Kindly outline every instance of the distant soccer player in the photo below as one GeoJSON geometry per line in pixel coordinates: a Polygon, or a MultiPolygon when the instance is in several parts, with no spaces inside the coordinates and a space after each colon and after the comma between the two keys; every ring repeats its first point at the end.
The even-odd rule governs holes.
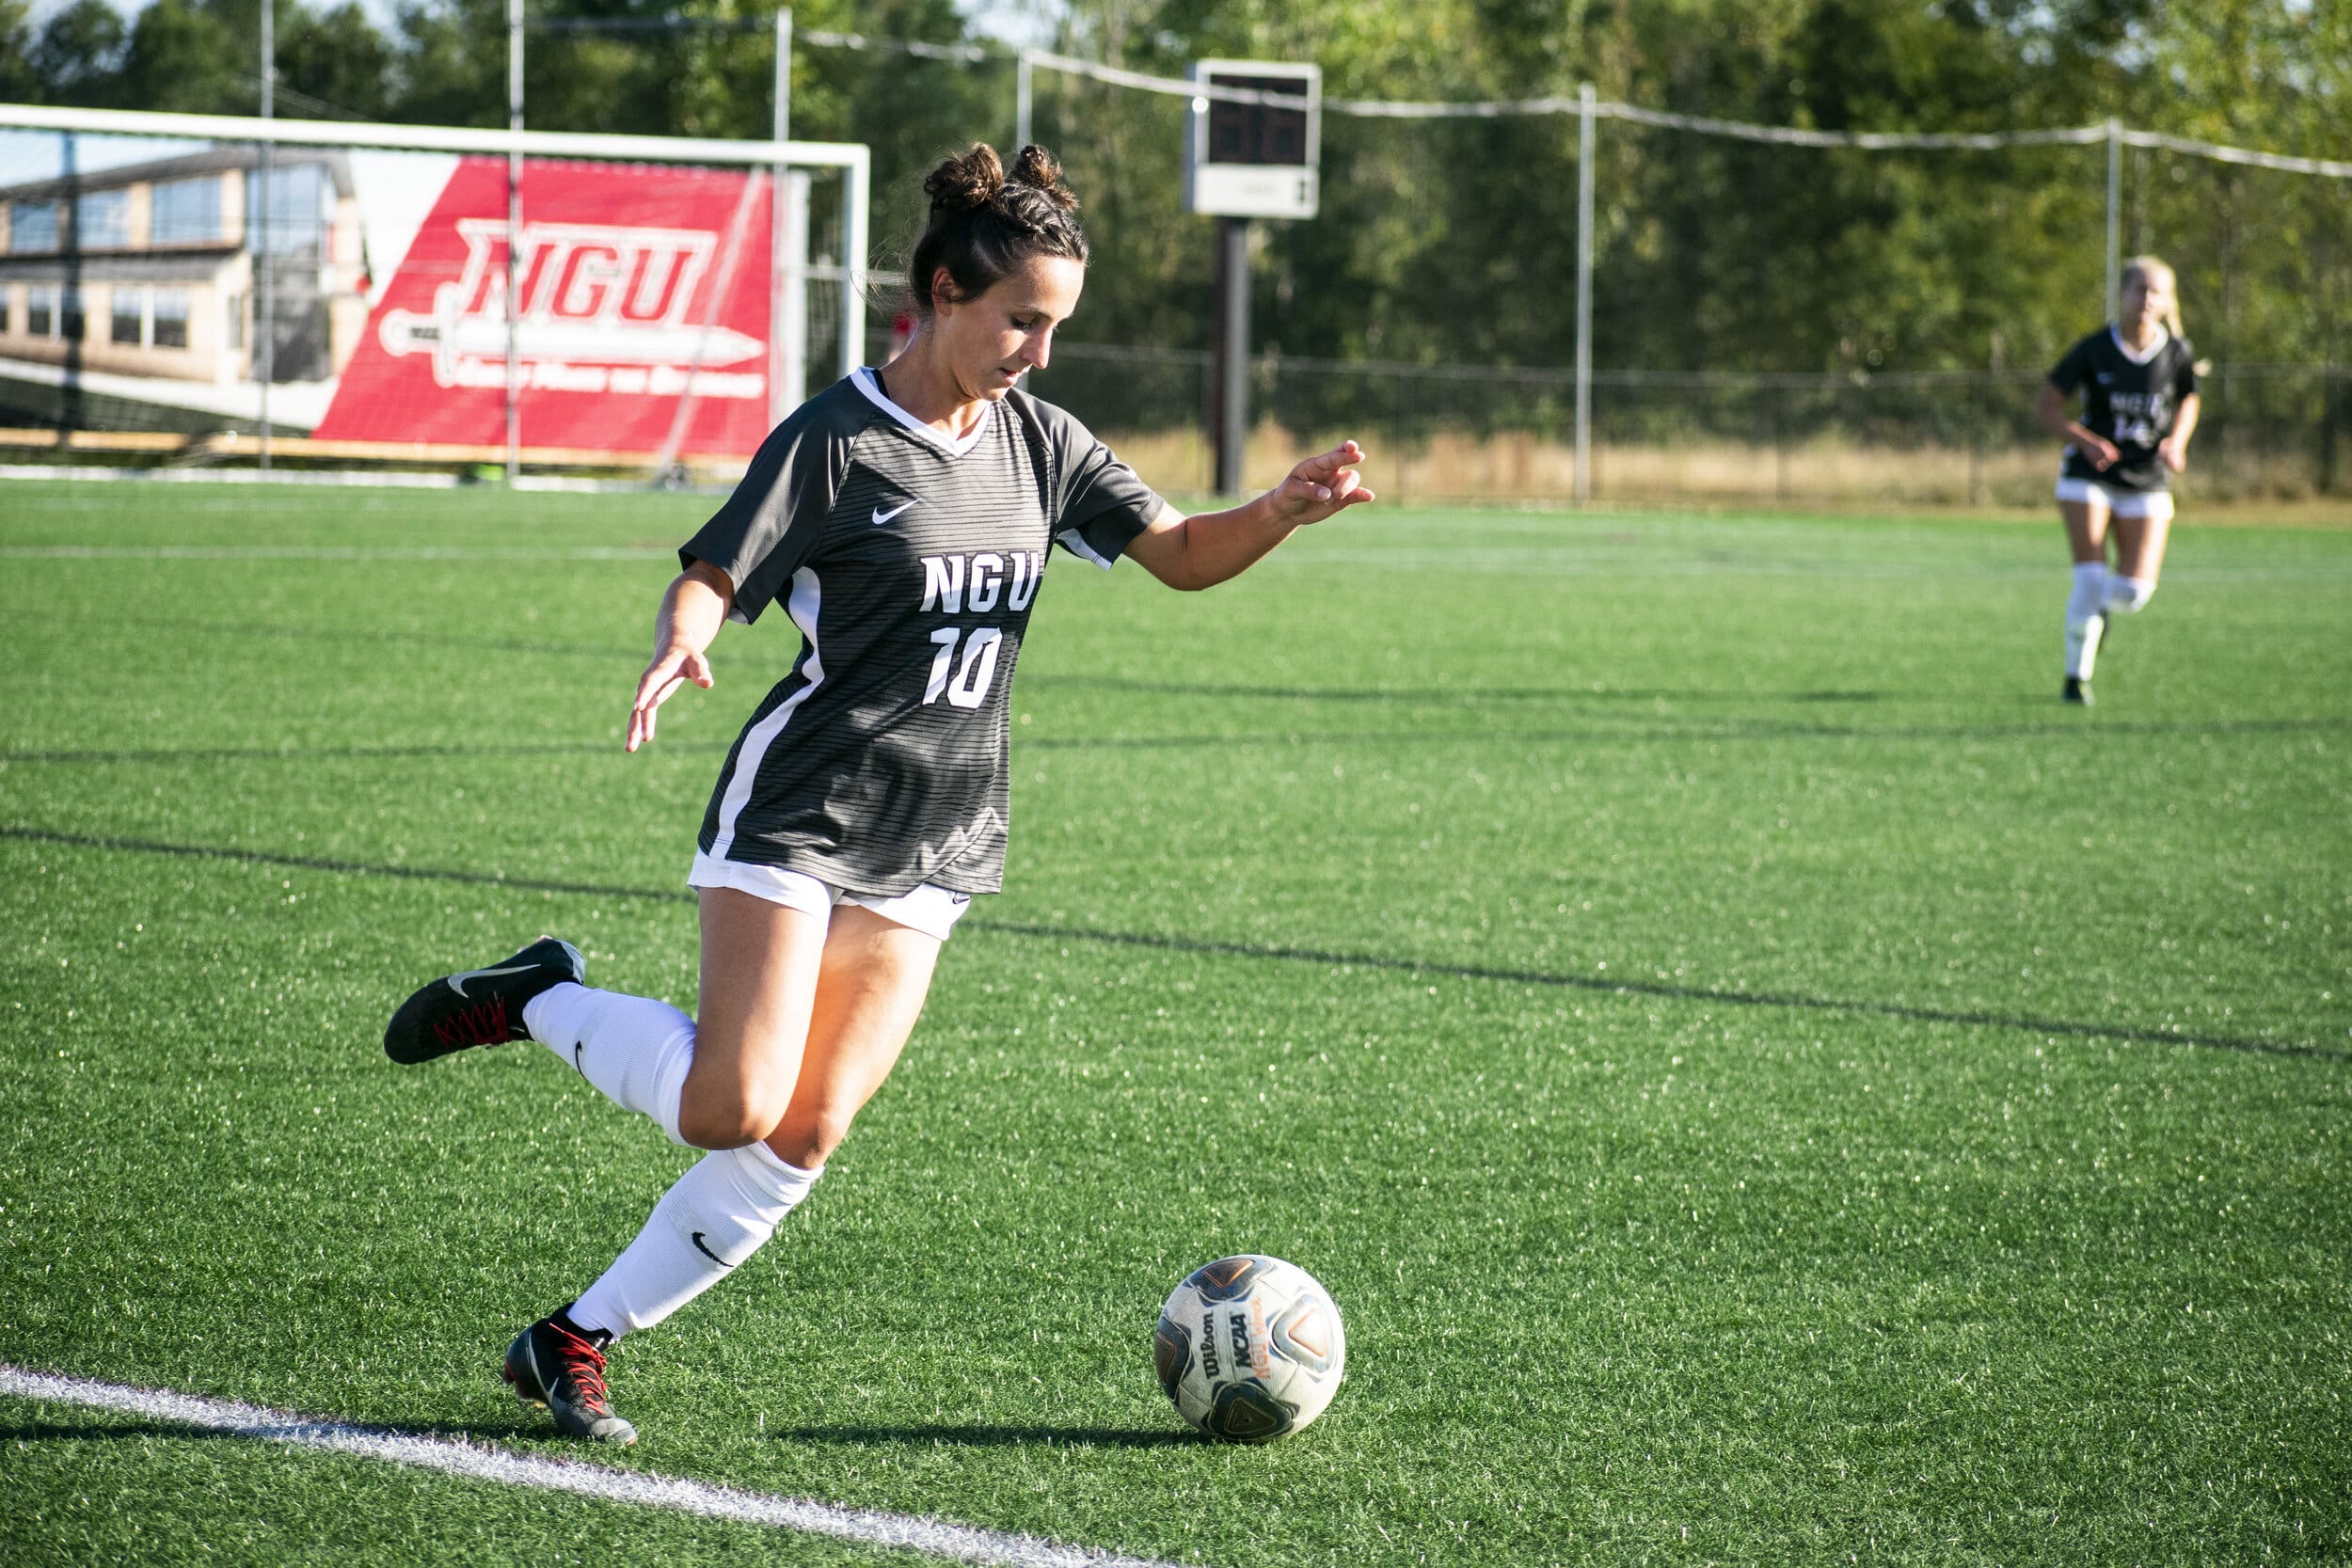
{"type": "Polygon", "coordinates": [[[811,400],[768,437],[735,494],[682,549],[628,725],[628,750],[654,739],[658,707],[684,683],[713,684],[705,651],[727,620],[750,623],[779,599],[800,633],[797,657],[742,729],[713,789],[688,879],[700,892],[701,978],[696,1019],[659,1001],[587,989],[580,953],[548,937],[493,965],[432,981],[400,1007],[385,1037],[393,1060],[417,1063],[469,1047],[535,1038],[622,1108],[650,1116],[675,1142],[710,1151],[669,1190],[636,1240],[578,1299],[520,1332],[506,1354],[504,1377],[573,1436],[627,1444],[636,1432],[611,1408],[602,1353],[619,1336],[658,1323],[748,1259],[810,1190],[856,1114],[889,1074],[917,1019],[941,945],[975,896],[999,890],[1009,827],[1009,685],[1052,546],[1105,569],[1123,553],[1170,587],[1204,589],[1239,574],[1301,527],[1374,499],[1359,482],[1354,442],[1300,463],[1278,488],[1232,510],[1187,518],[1176,513],[1071,416],[1015,388],[1079,303],[1089,251],[1056,162],[1026,146],[1009,179],[993,150],[977,145],[930,171],[929,221],[910,258],[914,338],[882,371],[862,370],[811,400]]]}
{"type": "Polygon", "coordinates": [[[2042,427],[2068,440],[2056,493],[2073,553],[2074,580],[2066,608],[2064,701],[2089,705],[2093,666],[2110,618],[2142,609],[2156,588],[2173,511],[2168,474],[2184,470],[2200,411],[2194,351],[2182,334],[2173,270],[2155,256],[2130,259],[2121,273],[2117,320],[2075,343],[2055,367],[2040,394],[2036,413],[2042,427]],[[2082,419],[2070,419],[2065,402],[2079,386],[2084,395],[2082,419]],[[2110,571],[2105,548],[2110,516],[2117,535],[2116,564],[2110,571]]]}

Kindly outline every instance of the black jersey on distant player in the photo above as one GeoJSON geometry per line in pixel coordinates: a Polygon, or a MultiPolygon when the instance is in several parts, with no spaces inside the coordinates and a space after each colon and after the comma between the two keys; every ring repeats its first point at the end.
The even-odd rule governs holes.
{"type": "Polygon", "coordinates": [[[2062,476],[2130,490],[2152,491],[2167,489],[2168,472],[2156,448],[2172,431],[2183,400],[2197,390],[2194,350],[2185,339],[2169,335],[2150,354],[2136,356],[2110,325],[2074,343],[2049,374],[2050,384],[2070,397],[2078,386],[2084,390],[2082,424],[2118,447],[2119,460],[2103,471],[2071,444],[2066,449],[2062,476]]]}
{"type": "Polygon", "coordinates": [[[803,639],[791,671],[758,705],[726,758],[698,838],[712,858],[788,868],[858,894],[897,896],[925,882],[973,895],[1000,888],[1009,825],[1009,684],[1052,545],[1107,568],[1162,510],[1160,499],[1069,414],[1017,390],[987,407],[972,434],[954,442],[891,403],[873,372],[862,370],[804,404],[767,438],[733,496],[679,553],[724,571],[736,587],[733,617],[749,623],[780,597],[803,639]]]}

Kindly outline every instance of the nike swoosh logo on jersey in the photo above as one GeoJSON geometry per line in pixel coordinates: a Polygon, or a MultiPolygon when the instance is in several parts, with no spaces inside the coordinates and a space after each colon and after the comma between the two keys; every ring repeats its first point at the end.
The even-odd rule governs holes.
{"type": "Polygon", "coordinates": [[[875,526],[884,526],[918,502],[911,499],[890,512],[885,512],[879,508],[875,508],[872,513],[872,521],[875,526]]]}
{"type": "Polygon", "coordinates": [[[502,968],[476,970],[448,976],[448,982],[453,990],[462,997],[467,995],[464,983],[469,980],[526,973],[537,966],[528,965],[520,965],[502,968]]]}
{"type": "Polygon", "coordinates": [[[692,1244],[714,1261],[719,1262],[723,1268],[733,1269],[737,1264],[720,1257],[706,1244],[704,1240],[705,1232],[698,1230],[692,1232],[691,1238],[692,1244]]]}

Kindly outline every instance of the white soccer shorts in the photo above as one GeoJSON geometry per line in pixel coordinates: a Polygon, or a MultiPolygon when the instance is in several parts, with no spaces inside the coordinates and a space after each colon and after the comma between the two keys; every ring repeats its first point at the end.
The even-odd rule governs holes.
{"type": "Polygon", "coordinates": [[[899,896],[854,895],[804,873],[783,868],[720,860],[697,851],[687,878],[690,887],[729,887],[782,906],[827,917],[834,906],[844,902],[868,909],[891,921],[945,942],[972,903],[972,895],[925,883],[899,896]]]}
{"type": "Polygon", "coordinates": [[[2057,481],[2056,497],[2059,501],[2102,505],[2116,517],[2130,518],[2169,519],[2174,515],[2173,499],[2169,491],[2136,491],[2073,477],[2061,477],[2057,481]]]}

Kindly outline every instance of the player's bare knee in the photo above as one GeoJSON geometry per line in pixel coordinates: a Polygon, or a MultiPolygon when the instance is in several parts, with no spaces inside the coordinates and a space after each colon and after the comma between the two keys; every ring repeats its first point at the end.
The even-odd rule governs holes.
{"type": "Polygon", "coordinates": [[[741,1148],[763,1141],[773,1130],[773,1120],[741,1112],[732,1115],[682,1108],[679,1122],[679,1133],[684,1142],[692,1147],[716,1151],[741,1148]]]}
{"type": "Polygon", "coordinates": [[[747,1091],[738,1085],[696,1091],[691,1083],[679,1106],[678,1132],[682,1140],[692,1147],[715,1150],[739,1148],[765,1141],[783,1118],[783,1107],[771,1097],[747,1091]]]}
{"type": "Polygon", "coordinates": [[[855,1116],[854,1107],[822,1107],[811,1113],[787,1115],[768,1142],[780,1158],[804,1168],[814,1168],[824,1164],[846,1138],[855,1116]]]}

